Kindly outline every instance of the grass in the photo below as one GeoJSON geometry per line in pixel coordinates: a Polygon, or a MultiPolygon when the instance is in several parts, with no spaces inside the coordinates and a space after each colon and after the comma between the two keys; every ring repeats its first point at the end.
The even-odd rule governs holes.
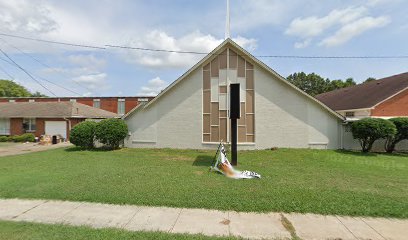
{"type": "Polygon", "coordinates": [[[119,239],[123,240],[130,239],[156,240],[165,239],[198,240],[208,240],[237,239],[235,238],[225,238],[209,237],[201,235],[173,234],[158,232],[132,232],[116,229],[94,229],[87,227],[76,227],[65,225],[52,225],[32,223],[16,222],[0,221],[0,240],[35,240],[39,239],[44,240],[52,240],[57,239],[61,240],[65,239],[88,240],[102,240],[119,239]]]}
{"type": "Polygon", "coordinates": [[[74,147],[0,158],[0,198],[19,198],[52,199],[111,203],[212,209],[261,212],[291,212],[361,216],[372,216],[408,218],[408,155],[399,154],[364,154],[352,152],[321,150],[280,149],[275,151],[245,151],[239,153],[239,169],[255,171],[262,175],[262,179],[246,180],[233,180],[208,170],[215,151],[181,150],[162,149],[158,150],[138,149],[123,149],[115,151],[80,151],[74,147]]]}
{"type": "Polygon", "coordinates": [[[16,145],[20,144],[22,143],[8,142],[0,142],[0,148],[3,148],[16,145]]]}

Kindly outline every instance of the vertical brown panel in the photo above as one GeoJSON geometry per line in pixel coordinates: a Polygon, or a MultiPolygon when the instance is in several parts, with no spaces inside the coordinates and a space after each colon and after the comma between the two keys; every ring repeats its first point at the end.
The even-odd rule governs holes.
{"type": "Polygon", "coordinates": [[[204,114],[203,117],[203,133],[210,133],[210,114],[204,114]]]}
{"type": "Polygon", "coordinates": [[[211,92],[209,91],[203,91],[203,113],[210,113],[211,96],[211,92]]]}
{"type": "Polygon", "coordinates": [[[210,63],[209,63],[203,67],[203,70],[210,70],[210,63]]]}
{"type": "Polygon", "coordinates": [[[247,135],[247,142],[251,143],[255,142],[255,136],[253,135],[247,135]]]}
{"type": "Polygon", "coordinates": [[[226,69],[227,67],[227,49],[225,49],[219,56],[220,65],[220,69],[226,69]]]}
{"type": "Polygon", "coordinates": [[[211,137],[210,136],[212,135],[208,134],[204,134],[203,137],[203,142],[211,142],[211,137]]]}
{"type": "Polygon", "coordinates": [[[243,58],[240,56],[238,56],[238,77],[245,77],[245,62],[244,58],[243,58]]]}
{"type": "Polygon", "coordinates": [[[211,142],[219,142],[219,127],[217,126],[212,126],[211,129],[211,142]]]}
{"type": "Polygon", "coordinates": [[[211,84],[210,71],[203,71],[203,90],[207,90],[211,88],[211,84]]]}
{"type": "Polygon", "coordinates": [[[246,88],[249,89],[254,89],[254,71],[252,70],[247,70],[246,73],[246,88]]]}
{"type": "Polygon", "coordinates": [[[227,118],[227,111],[225,110],[220,110],[220,118],[227,118]]]}
{"type": "Polygon", "coordinates": [[[224,141],[225,143],[227,140],[227,118],[221,118],[220,121],[220,140],[224,141]]]}
{"type": "Polygon", "coordinates": [[[214,102],[212,103],[211,104],[211,125],[219,125],[219,103],[214,102]]]}
{"type": "Polygon", "coordinates": [[[246,130],[245,126],[238,126],[238,142],[242,142],[240,143],[246,142],[246,130]]]}
{"type": "Polygon", "coordinates": [[[253,65],[247,61],[246,62],[246,69],[253,69],[253,65]]]}
{"type": "Polygon", "coordinates": [[[219,75],[219,70],[218,57],[216,57],[211,63],[211,77],[218,77],[219,75]]]}
{"type": "Polygon", "coordinates": [[[227,86],[220,86],[219,89],[219,93],[227,93],[227,86]]]}
{"type": "Polygon", "coordinates": [[[246,112],[249,113],[254,113],[254,91],[252,90],[247,90],[246,93],[247,93],[246,96],[246,112]]]}
{"type": "Polygon", "coordinates": [[[245,104],[244,102],[241,102],[241,116],[239,120],[238,118],[238,125],[245,125],[246,123],[246,119],[245,121],[246,117],[245,104]]]}
{"type": "Polygon", "coordinates": [[[246,127],[247,125],[247,134],[254,134],[254,114],[247,114],[246,118],[247,120],[246,127]]]}
{"type": "Polygon", "coordinates": [[[236,69],[237,67],[237,53],[236,53],[230,49],[229,52],[229,68],[233,68],[236,69]]]}

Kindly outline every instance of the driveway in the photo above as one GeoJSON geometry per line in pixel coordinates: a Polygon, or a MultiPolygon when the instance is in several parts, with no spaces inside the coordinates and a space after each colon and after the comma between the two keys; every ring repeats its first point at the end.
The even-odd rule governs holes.
{"type": "Polygon", "coordinates": [[[37,143],[11,143],[9,144],[1,144],[0,147],[0,157],[5,156],[16,155],[42,151],[63,147],[73,146],[69,143],[61,143],[53,145],[40,145],[37,143]]]}

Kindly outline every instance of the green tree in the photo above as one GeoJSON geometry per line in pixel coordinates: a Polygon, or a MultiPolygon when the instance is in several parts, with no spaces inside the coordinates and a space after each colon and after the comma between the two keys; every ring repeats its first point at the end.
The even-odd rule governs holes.
{"type": "Polygon", "coordinates": [[[95,129],[95,136],[98,141],[113,149],[118,149],[120,145],[121,144],[128,133],[128,128],[124,120],[120,119],[113,118],[109,119],[105,119],[98,123],[95,129]]]}
{"type": "Polygon", "coordinates": [[[392,153],[395,149],[395,147],[399,142],[403,140],[408,139],[408,118],[404,117],[398,117],[400,118],[396,118],[388,119],[392,122],[393,122],[396,127],[397,131],[397,133],[393,136],[388,137],[386,142],[385,149],[388,153],[392,153]]]}
{"type": "Polygon", "coordinates": [[[375,79],[377,78],[370,77],[368,78],[363,82],[365,83],[369,82],[377,80],[375,79]]]}
{"type": "Polygon", "coordinates": [[[48,96],[37,91],[33,93],[32,92],[31,97],[48,97],[48,96]]]}
{"type": "Polygon", "coordinates": [[[313,73],[307,74],[303,72],[299,72],[289,75],[287,78],[287,80],[296,86],[310,95],[314,96],[322,93],[334,90],[351,86],[356,85],[356,83],[353,78],[349,78],[344,81],[339,79],[340,80],[331,80],[327,78],[325,79],[317,74],[313,73]]]}
{"type": "Polygon", "coordinates": [[[351,126],[353,138],[359,140],[361,147],[363,152],[369,152],[371,149],[375,141],[382,138],[386,139],[394,137],[397,132],[397,129],[394,123],[390,121],[385,119],[375,118],[365,118],[360,120],[353,122],[351,126]]]}
{"type": "Polygon", "coordinates": [[[18,84],[13,81],[9,80],[0,80],[0,97],[30,97],[31,95],[31,93],[24,87],[18,84]]]}
{"type": "Polygon", "coordinates": [[[83,121],[73,127],[70,133],[70,142],[77,146],[90,149],[94,147],[95,134],[95,130],[98,123],[97,123],[93,121],[83,121]]]}

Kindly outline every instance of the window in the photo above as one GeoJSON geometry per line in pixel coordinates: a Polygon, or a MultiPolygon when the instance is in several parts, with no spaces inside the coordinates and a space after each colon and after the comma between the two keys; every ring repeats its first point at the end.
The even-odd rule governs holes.
{"type": "Polygon", "coordinates": [[[10,99],[9,102],[15,102],[15,100],[14,99],[10,99]]]}
{"type": "Polygon", "coordinates": [[[35,100],[33,99],[29,99],[28,103],[29,102],[35,102],[35,100]]]}
{"type": "Polygon", "coordinates": [[[347,117],[354,117],[355,115],[355,113],[353,112],[346,112],[345,115],[347,117]]]}
{"type": "Polygon", "coordinates": [[[124,115],[125,113],[125,99],[118,99],[118,114],[124,115]]]}
{"type": "Polygon", "coordinates": [[[148,98],[138,98],[138,102],[148,102],[148,98]]]}
{"type": "Polygon", "coordinates": [[[70,102],[76,102],[76,99],[70,99],[70,102]]]}
{"type": "Polygon", "coordinates": [[[93,102],[93,107],[96,108],[100,108],[100,99],[94,99],[93,102]]]}
{"type": "Polygon", "coordinates": [[[1,119],[0,117],[0,135],[10,135],[10,120],[8,119],[1,119]]]}
{"type": "Polygon", "coordinates": [[[25,131],[26,132],[35,132],[36,128],[36,123],[35,118],[26,118],[24,119],[23,120],[23,128],[25,131]]]}

